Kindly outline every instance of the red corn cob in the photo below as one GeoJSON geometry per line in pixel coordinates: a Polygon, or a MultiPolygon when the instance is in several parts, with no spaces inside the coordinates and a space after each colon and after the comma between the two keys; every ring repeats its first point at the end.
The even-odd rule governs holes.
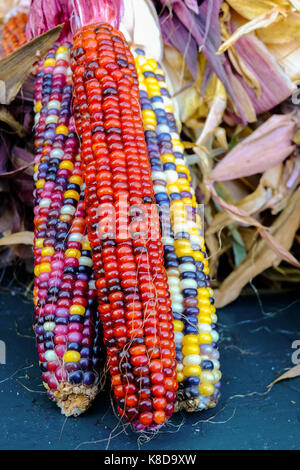
{"type": "Polygon", "coordinates": [[[133,58],[122,34],[105,23],[81,27],[75,34],[71,63],[75,91],[74,112],[77,130],[81,139],[81,151],[87,214],[88,234],[92,250],[99,304],[98,310],[102,321],[112,385],[119,413],[140,429],[156,427],[164,423],[173,411],[177,386],[176,375],[175,348],[170,298],[163,260],[163,248],[160,236],[158,215],[154,203],[154,195],[140,109],[138,81],[133,58]],[[137,205],[151,221],[151,235],[147,235],[147,223],[142,223],[137,215],[131,214],[121,205],[124,200],[131,206],[137,205]],[[107,214],[116,211],[117,223],[115,236],[113,222],[107,219],[107,214]],[[129,224],[132,234],[121,234],[129,224]]]}

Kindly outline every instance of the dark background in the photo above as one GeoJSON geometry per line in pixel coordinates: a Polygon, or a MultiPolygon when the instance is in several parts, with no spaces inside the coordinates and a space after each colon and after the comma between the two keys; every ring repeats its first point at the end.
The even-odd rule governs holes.
{"type": "Polygon", "coordinates": [[[220,344],[223,379],[222,397],[217,407],[205,412],[173,416],[172,421],[155,436],[137,435],[127,426],[120,424],[111,407],[109,388],[100,394],[88,412],[80,417],[65,419],[58,408],[46,397],[40,376],[32,328],[32,300],[11,287],[0,289],[0,339],[6,343],[7,365],[0,365],[0,449],[91,449],[130,450],[135,449],[156,450],[160,449],[183,450],[206,449],[271,450],[300,449],[300,378],[278,383],[268,392],[267,386],[279,375],[291,367],[292,343],[295,339],[300,339],[300,300],[298,292],[281,292],[240,297],[238,301],[218,311],[220,324],[221,340],[220,344]]]}

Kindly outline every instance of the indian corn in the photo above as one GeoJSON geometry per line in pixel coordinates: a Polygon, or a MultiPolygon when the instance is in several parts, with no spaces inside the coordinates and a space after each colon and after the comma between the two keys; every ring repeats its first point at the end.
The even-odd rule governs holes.
{"type": "Polygon", "coordinates": [[[178,390],[176,408],[192,411],[214,406],[218,400],[221,374],[219,368],[219,353],[217,349],[218,334],[216,330],[217,318],[209,276],[208,262],[199,217],[195,210],[197,206],[189,170],[184,159],[184,148],[179,138],[168,88],[163,71],[155,60],[146,57],[143,50],[137,48],[134,53],[138,73],[143,120],[147,145],[151,167],[156,201],[162,209],[168,209],[161,213],[170,213],[171,223],[171,232],[163,236],[165,263],[172,302],[176,348],[178,390]]]}
{"type": "Polygon", "coordinates": [[[78,415],[88,407],[98,391],[100,374],[101,344],[101,327],[97,318],[96,291],[90,245],[85,234],[86,227],[82,185],[81,164],[78,139],[75,130],[74,120],[71,114],[72,88],[72,75],[69,67],[70,57],[70,45],[63,45],[53,47],[39,64],[35,84],[35,163],[34,172],[35,188],[34,195],[35,203],[34,280],[35,330],[43,382],[51,399],[55,400],[65,415],[78,415]]]}
{"type": "Polygon", "coordinates": [[[118,412],[139,429],[150,429],[162,425],[173,412],[177,387],[174,337],[170,296],[163,261],[163,247],[160,237],[159,220],[155,205],[154,194],[140,108],[137,75],[132,55],[122,34],[107,24],[101,23],[82,27],[75,33],[71,64],[75,89],[74,108],[76,127],[80,137],[87,213],[88,234],[92,250],[99,305],[98,310],[103,325],[110,375],[118,412]],[[110,216],[114,212],[117,222],[115,232],[110,216]],[[140,216],[133,209],[143,213],[142,222],[140,216]],[[151,219],[151,235],[147,233],[151,219]]]}

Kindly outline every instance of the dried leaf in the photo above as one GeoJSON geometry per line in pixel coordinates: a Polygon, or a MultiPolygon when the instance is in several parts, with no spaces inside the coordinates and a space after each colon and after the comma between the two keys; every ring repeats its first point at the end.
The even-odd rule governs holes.
{"type": "Polygon", "coordinates": [[[14,117],[8,110],[5,106],[0,106],[0,120],[8,125],[15,131],[17,135],[21,138],[25,137],[26,133],[23,127],[14,117]]]}
{"type": "Polygon", "coordinates": [[[45,54],[57,39],[62,29],[61,24],[46,33],[34,39],[7,56],[0,60],[0,103],[7,105],[15,98],[22,85],[30,73],[33,65],[37,60],[45,54]]]}
{"type": "Polygon", "coordinates": [[[287,156],[291,154],[295,147],[292,143],[292,140],[296,130],[296,125],[293,121],[291,115],[273,115],[248,137],[234,147],[216,166],[212,172],[210,178],[213,181],[223,181],[235,179],[264,172],[265,170],[274,166],[285,160],[287,156]]]}
{"type": "Polygon", "coordinates": [[[33,242],[34,236],[33,232],[25,231],[24,232],[20,232],[11,234],[0,238],[0,246],[7,246],[21,244],[29,245],[33,245],[33,242]]]}
{"type": "Polygon", "coordinates": [[[250,20],[254,19],[268,12],[272,9],[277,7],[285,8],[290,6],[288,0],[254,0],[256,1],[250,0],[226,0],[227,3],[242,16],[250,20]]]}
{"type": "Polygon", "coordinates": [[[279,16],[282,15],[282,10],[275,8],[270,11],[265,13],[249,22],[243,25],[236,29],[229,39],[224,42],[220,47],[217,52],[217,54],[222,54],[232,46],[239,38],[256,30],[257,29],[266,27],[277,21],[279,16]]]}
{"type": "Polygon", "coordinates": [[[202,131],[197,141],[197,145],[204,145],[207,139],[213,135],[216,129],[222,121],[223,114],[225,110],[227,103],[227,97],[225,88],[220,80],[218,78],[215,89],[213,100],[207,117],[202,131]]]}
{"type": "Polygon", "coordinates": [[[269,384],[268,387],[271,387],[278,382],[283,380],[295,378],[300,376],[300,364],[298,364],[290,369],[272,382],[272,383],[269,384]]]}
{"type": "MultiPolygon", "coordinates": [[[[268,245],[265,240],[261,240],[254,245],[241,265],[236,268],[224,281],[219,289],[215,291],[216,307],[222,307],[236,299],[239,295],[243,287],[256,276],[272,266],[278,265],[281,260],[279,256],[268,245]]],[[[278,244],[279,244],[287,250],[291,248],[296,232],[300,225],[300,213],[299,209],[300,201],[300,188],[293,194],[286,207],[276,219],[270,229],[271,234],[278,244]]]]}
{"type": "MultiPolygon", "coordinates": [[[[267,190],[262,186],[264,185],[259,185],[255,191],[241,200],[235,204],[237,208],[241,209],[249,215],[257,213],[266,203],[268,199],[268,194],[267,190]]],[[[222,211],[222,212],[217,213],[212,222],[207,229],[205,233],[209,235],[217,232],[231,223],[233,220],[227,212],[222,211]]]]}
{"type": "Polygon", "coordinates": [[[238,57],[238,67],[236,75],[246,92],[257,115],[269,110],[276,106],[289,97],[296,90],[296,86],[290,79],[288,75],[284,73],[275,58],[261,41],[254,35],[248,35],[240,39],[235,45],[234,49],[236,53],[235,57],[238,57]],[[246,80],[250,75],[252,80],[246,80]]]}

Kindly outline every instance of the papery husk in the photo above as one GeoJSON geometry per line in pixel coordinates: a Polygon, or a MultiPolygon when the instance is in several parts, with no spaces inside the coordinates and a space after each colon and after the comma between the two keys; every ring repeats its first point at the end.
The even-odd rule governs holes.
{"type": "Polygon", "coordinates": [[[258,17],[267,13],[271,10],[275,8],[288,9],[290,8],[290,4],[288,0],[226,0],[227,3],[237,12],[242,16],[250,20],[256,19],[258,17]]]}
{"type": "Polygon", "coordinates": [[[197,141],[197,145],[203,145],[207,140],[210,137],[216,132],[217,127],[221,124],[224,112],[226,108],[227,102],[227,96],[225,88],[220,80],[216,78],[216,82],[212,101],[210,105],[210,109],[200,136],[197,141]]]}
{"type": "Polygon", "coordinates": [[[293,40],[289,42],[282,44],[268,44],[268,49],[274,56],[286,74],[288,75],[291,80],[296,81],[300,80],[300,51],[299,42],[293,40]]]}
{"type": "MultiPolygon", "coordinates": [[[[267,244],[265,240],[259,240],[253,247],[248,254],[246,258],[225,280],[221,285],[220,288],[215,291],[216,307],[219,308],[224,306],[236,299],[239,295],[242,289],[249,281],[253,280],[256,276],[272,266],[276,266],[280,263],[282,258],[267,244]]],[[[299,209],[300,201],[300,187],[289,200],[286,207],[276,219],[270,228],[270,233],[277,243],[281,245],[285,250],[289,250],[293,243],[296,232],[300,225],[300,213],[299,209]]]]}
{"type": "Polygon", "coordinates": [[[281,9],[275,8],[244,24],[235,30],[233,34],[221,45],[216,54],[222,54],[232,46],[241,37],[259,29],[265,28],[271,25],[275,22],[279,21],[284,13],[281,9]]]}
{"type": "Polygon", "coordinates": [[[286,43],[292,41],[300,41],[300,14],[297,12],[290,12],[284,17],[280,17],[278,21],[263,29],[259,29],[256,33],[259,38],[266,44],[281,44],[286,43]]]}
{"type": "MultiPolygon", "coordinates": [[[[264,185],[259,185],[255,191],[244,198],[235,204],[236,207],[244,211],[249,215],[255,214],[261,210],[271,196],[270,191],[269,192],[262,186],[264,185]]],[[[214,218],[206,230],[206,235],[210,235],[217,232],[221,230],[233,222],[235,219],[231,218],[229,214],[225,212],[219,212],[214,218]]]]}
{"type": "Polygon", "coordinates": [[[296,147],[291,143],[297,127],[291,115],[278,115],[274,114],[251,134],[233,148],[216,166],[212,172],[210,178],[213,181],[223,181],[235,179],[264,172],[267,169],[277,165],[290,155],[296,147]]]}
{"type": "Polygon", "coordinates": [[[7,105],[11,103],[16,96],[22,85],[32,70],[33,64],[48,51],[58,38],[62,29],[62,25],[59,25],[40,36],[34,39],[10,54],[0,60],[0,103],[7,105]]]}
{"type": "Polygon", "coordinates": [[[144,50],[147,56],[153,58],[159,62],[162,62],[163,48],[162,39],[158,16],[153,4],[150,0],[123,0],[123,13],[119,29],[124,35],[131,48],[141,47],[144,50]]]}
{"type": "Polygon", "coordinates": [[[9,234],[0,238],[0,246],[8,246],[20,244],[29,245],[33,245],[34,236],[33,232],[26,231],[22,232],[21,232],[9,234]]]}

